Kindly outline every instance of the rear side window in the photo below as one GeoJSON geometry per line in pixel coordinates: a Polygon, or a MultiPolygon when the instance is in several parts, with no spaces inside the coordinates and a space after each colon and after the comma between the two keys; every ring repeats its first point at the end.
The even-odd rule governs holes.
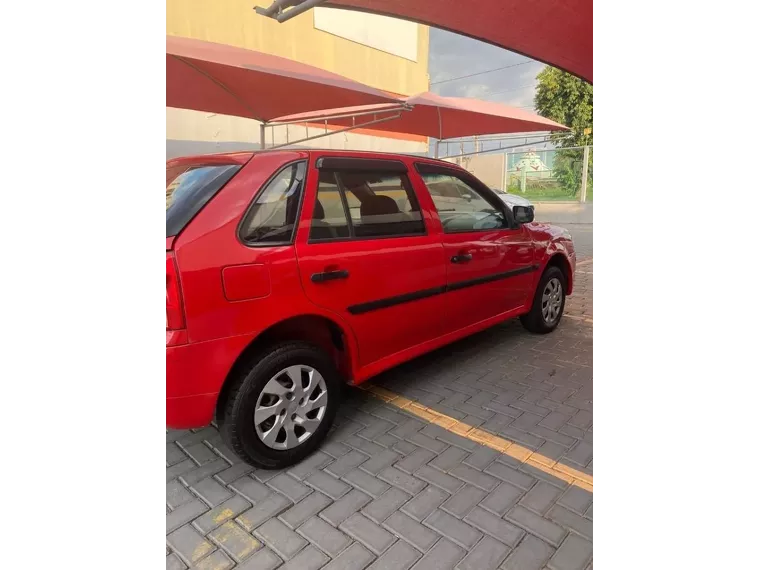
{"type": "Polygon", "coordinates": [[[190,221],[210,200],[242,167],[238,164],[217,164],[212,165],[194,164],[196,165],[167,166],[166,207],[166,237],[177,236],[190,221]]]}
{"type": "Polygon", "coordinates": [[[300,161],[286,166],[276,173],[266,184],[258,194],[242,222],[240,232],[241,240],[250,245],[262,245],[285,244],[291,243],[297,222],[299,207],[303,190],[306,170],[306,161],[300,161]]]}
{"type": "Polygon", "coordinates": [[[333,239],[399,237],[426,234],[419,205],[408,178],[405,174],[390,172],[337,171],[321,171],[309,241],[316,241],[333,239]]]}

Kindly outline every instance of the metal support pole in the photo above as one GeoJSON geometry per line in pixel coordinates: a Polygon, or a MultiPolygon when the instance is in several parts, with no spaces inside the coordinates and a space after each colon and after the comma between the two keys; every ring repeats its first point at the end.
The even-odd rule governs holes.
{"type": "Polygon", "coordinates": [[[580,203],[585,203],[587,198],[587,181],[589,161],[589,155],[590,147],[586,145],[583,150],[583,162],[581,183],[580,198],[580,203]]]}
{"type": "Polygon", "coordinates": [[[508,151],[503,153],[503,159],[504,159],[503,163],[502,184],[502,190],[507,193],[508,189],[508,151]]]}
{"type": "Polygon", "coordinates": [[[440,140],[438,139],[436,139],[434,152],[434,156],[435,158],[439,158],[439,150],[440,140]]]}
{"type": "Polygon", "coordinates": [[[522,170],[521,183],[521,192],[524,193],[526,192],[527,178],[527,168],[523,166],[522,170]]]}
{"type": "Polygon", "coordinates": [[[254,9],[258,14],[269,17],[275,18],[278,14],[286,9],[298,4],[302,2],[302,0],[276,0],[267,8],[265,8],[256,6],[254,9]]]}
{"type": "Polygon", "coordinates": [[[265,150],[266,146],[266,124],[261,122],[260,127],[260,148],[265,150]]]}
{"type": "Polygon", "coordinates": [[[283,23],[304,12],[323,3],[326,0],[305,0],[304,2],[277,15],[276,19],[279,23],[283,23]]]}

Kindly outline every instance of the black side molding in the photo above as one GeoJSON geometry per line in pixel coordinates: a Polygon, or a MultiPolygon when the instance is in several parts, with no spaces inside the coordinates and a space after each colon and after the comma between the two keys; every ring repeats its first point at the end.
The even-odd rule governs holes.
{"type": "Polygon", "coordinates": [[[427,298],[445,293],[504,279],[535,271],[539,269],[539,265],[530,265],[506,272],[502,272],[470,280],[458,282],[445,286],[423,290],[401,295],[354,305],[347,307],[348,312],[354,315],[364,314],[365,313],[427,298]]]}
{"type": "Polygon", "coordinates": [[[418,291],[402,295],[369,302],[351,306],[347,309],[350,313],[356,315],[409,302],[426,298],[441,294],[445,292],[446,287],[438,287],[430,289],[418,291]]]}
{"type": "Polygon", "coordinates": [[[479,278],[449,284],[446,289],[448,291],[454,291],[491,282],[500,280],[535,271],[540,267],[537,265],[532,265],[505,272],[499,273],[481,277],[479,278]]]}
{"type": "Polygon", "coordinates": [[[332,171],[375,171],[399,173],[407,173],[408,169],[405,163],[399,160],[344,157],[322,157],[316,160],[316,168],[321,170],[332,171]]]}

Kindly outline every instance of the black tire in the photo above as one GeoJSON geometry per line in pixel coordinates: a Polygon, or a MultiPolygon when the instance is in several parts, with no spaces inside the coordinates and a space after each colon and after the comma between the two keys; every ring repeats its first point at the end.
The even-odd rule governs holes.
{"type": "Polygon", "coordinates": [[[242,369],[237,376],[229,379],[233,383],[217,421],[223,441],[242,459],[253,466],[265,469],[281,469],[301,461],[318,447],[330,429],[340,402],[343,384],[332,360],[320,349],[308,343],[292,341],[270,346],[249,359],[250,365],[242,369]],[[292,449],[278,450],[267,446],[257,434],[253,419],[258,398],[268,381],[281,370],[293,365],[307,365],[318,371],[324,379],[328,395],[326,409],[320,425],[306,440],[292,449]]]}
{"type": "Polygon", "coordinates": [[[531,310],[526,314],[519,317],[522,324],[528,331],[538,334],[546,334],[552,332],[559,324],[563,315],[566,298],[566,279],[562,271],[557,266],[551,266],[546,269],[541,278],[536,289],[531,310]],[[553,322],[547,322],[543,314],[542,307],[542,298],[544,290],[549,281],[554,278],[558,280],[561,285],[561,302],[558,316],[553,322]]]}

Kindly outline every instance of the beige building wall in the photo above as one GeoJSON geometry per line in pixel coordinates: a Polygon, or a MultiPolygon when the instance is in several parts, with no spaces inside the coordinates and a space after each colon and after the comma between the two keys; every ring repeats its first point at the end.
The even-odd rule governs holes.
{"type": "MultiPolygon", "coordinates": [[[[425,26],[368,14],[321,8],[305,13],[283,24],[255,13],[254,8],[261,0],[167,0],[167,34],[238,46],[288,58],[331,71],[387,92],[404,96],[428,90],[429,29],[425,26]]],[[[252,120],[207,113],[167,108],[167,155],[174,156],[199,152],[219,152],[244,148],[257,148],[259,141],[259,123],[252,120]]],[[[371,130],[332,135],[303,145],[310,146],[420,153],[427,152],[427,140],[420,137],[408,136],[401,138],[375,135],[371,130]]],[[[306,128],[298,126],[267,128],[267,147],[273,134],[275,144],[306,137],[306,128]]],[[[308,135],[315,134],[316,129],[309,127],[308,135]]]]}
{"type": "Polygon", "coordinates": [[[505,190],[504,183],[505,154],[499,153],[493,153],[491,154],[482,154],[446,159],[446,161],[457,164],[470,172],[480,180],[491,188],[496,188],[505,190]]]}

